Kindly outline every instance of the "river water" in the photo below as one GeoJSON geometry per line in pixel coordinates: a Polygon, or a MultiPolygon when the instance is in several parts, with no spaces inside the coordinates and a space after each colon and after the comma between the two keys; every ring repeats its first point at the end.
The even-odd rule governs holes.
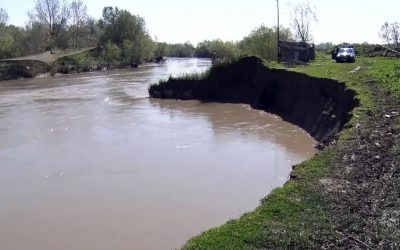
{"type": "Polygon", "coordinates": [[[315,141],[301,129],[282,121],[279,117],[238,104],[201,103],[196,101],[161,100],[148,98],[147,88],[150,84],[173,75],[203,71],[210,67],[210,61],[198,59],[170,59],[164,64],[146,65],[134,70],[121,70],[0,82],[0,249],[11,250],[48,250],[171,249],[180,247],[188,238],[210,228],[221,224],[257,207],[260,199],[287,180],[291,166],[312,156],[315,152],[313,146],[315,141]]]}

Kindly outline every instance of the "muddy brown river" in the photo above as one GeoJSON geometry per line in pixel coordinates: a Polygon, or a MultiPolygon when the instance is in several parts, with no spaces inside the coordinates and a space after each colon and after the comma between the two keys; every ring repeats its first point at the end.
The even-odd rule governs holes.
{"type": "Polygon", "coordinates": [[[210,228],[221,224],[257,207],[260,199],[287,180],[292,165],[301,162],[313,155],[315,141],[301,129],[283,121],[279,117],[238,104],[202,103],[195,101],[184,101],[149,99],[147,91],[148,85],[171,75],[203,71],[210,67],[210,61],[198,59],[171,59],[164,64],[147,65],[135,70],[123,70],[0,82],[0,250],[95,250],[170,249],[179,248],[190,237],[210,228]]]}

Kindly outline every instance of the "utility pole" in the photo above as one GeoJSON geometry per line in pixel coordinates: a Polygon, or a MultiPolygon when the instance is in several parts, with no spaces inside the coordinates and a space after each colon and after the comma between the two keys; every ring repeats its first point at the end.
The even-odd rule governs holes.
{"type": "Polygon", "coordinates": [[[277,4],[277,60],[279,64],[280,62],[280,48],[279,44],[280,38],[280,31],[279,14],[279,0],[276,0],[277,4]]]}

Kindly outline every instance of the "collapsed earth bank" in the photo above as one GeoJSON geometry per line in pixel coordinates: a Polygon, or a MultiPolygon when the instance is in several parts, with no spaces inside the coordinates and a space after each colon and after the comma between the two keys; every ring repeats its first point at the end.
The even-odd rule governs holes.
{"type": "Polygon", "coordinates": [[[281,116],[285,120],[299,126],[305,130],[323,145],[332,140],[335,136],[351,118],[351,112],[358,104],[355,91],[346,88],[345,84],[331,79],[317,78],[294,72],[278,69],[271,69],[265,66],[258,57],[245,57],[231,64],[213,67],[203,79],[192,79],[185,77],[178,79],[171,78],[164,82],[154,85],[149,88],[150,97],[161,98],[170,98],[186,100],[191,99],[196,99],[206,102],[222,102],[250,104],[252,108],[259,109],[281,116]]]}

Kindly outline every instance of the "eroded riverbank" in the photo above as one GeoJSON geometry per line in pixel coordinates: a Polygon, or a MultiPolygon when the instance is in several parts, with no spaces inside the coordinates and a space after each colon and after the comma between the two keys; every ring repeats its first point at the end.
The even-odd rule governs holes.
{"type": "Polygon", "coordinates": [[[151,86],[149,93],[152,97],[161,98],[173,98],[186,100],[195,99],[206,101],[212,101],[234,103],[244,103],[249,104],[254,108],[264,110],[280,116],[284,119],[303,128],[323,145],[333,139],[336,135],[351,118],[351,112],[358,104],[355,91],[346,88],[345,84],[332,79],[311,77],[303,74],[283,70],[267,68],[258,57],[245,57],[231,64],[213,67],[209,74],[200,79],[176,78],[151,86]]]}
{"type": "MultiPolygon", "coordinates": [[[[289,248],[312,249],[395,249],[399,247],[398,209],[400,202],[398,198],[399,182],[399,125],[399,78],[397,73],[399,66],[399,60],[358,58],[356,65],[332,64],[331,60],[320,60],[311,64],[288,69],[283,65],[273,65],[282,69],[272,70],[303,79],[314,78],[317,84],[300,98],[294,97],[287,102],[287,97],[294,93],[293,89],[275,92],[285,98],[272,98],[267,107],[282,107],[278,111],[282,112],[292,103],[292,113],[301,110],[305,105],[316,104],[315,110],[326,110],[321,115],[332,119],[322,120],[328,123],[325,132],[341,131],[328,139],[329,145],[309,160],[294,166],[292,177],[283,187],[273,190],[254,211],[244,214],[240,219],[230,221],[218,227],[209,230],[189,240],[183,249],[285,249],[289,248]],[[336,101],[348,96],[342,91],[347,89],[356,94],[359,100],[350,100],[349,104],[360,104],[351,112],[355,114],[347,124],[340,123],[336,111],[345,111],[341,117],[351,117],[344,104],[336,101]],[[321,93],[320,98],[309,100],[297,107],[298,100],[303,100],[312,93],[321,93]],[[325,100],[323,107],[317,105],[320,99],[325,100]],[[321,91],[325,86],[336,91],[321,91]],[[336,93],[342,96],[327,96],[326,93],[336,93]],[[287,70],[305,73],[306,75],[285,71],[287,70]],[[320,83],[331,83],[329,87],[320,83]],[[355,67],[362,70],[354,71],[355,67]]],[[[157,95],[164,98],[179,98],[181,93],[185,93],[184,97],[193,96],[195,92],[187,91],[200,89],[200,93],[228,93],[228,100],[235,100],[229,90],[247,89],[243,86],[234,86],[239,76],[231,72],[232,78],[225,78],[227,82],[214,82],[215,78],[205,78],[205,86],[187,78],[170,81],[160,88],[153,87],[157,95]]],[[[277,81],[282,86],[277,87],[274,81],[265,80],[266,89],[281,90],[294,83],[277,81]]],[[[247,88],[251,90],[254,82],[243,80],[236,83],[248,84],[247,88]]],[[[237,92],[242,100],[246,98],[246,93],[237,92]]],[[[308,116],[300,116],[304,123],[308,116]]],[[[220,95],[215,95],[211,98],[220,99],[220,95]]],[[[304,86],[304,82],[300,82],[299,86],[304,86]]],[[[250,67],[256,71],[258,67],[250,67]]],[[[274,74],[270,75],[274,79],[274,74]]]]}
{"type": "Polygon", "coordinates": [[[208,69],[210,61],[192,59],[170,61],[164,65],[150,65],[134,71],[121,70],[38,79],[5,82],[0,85],[0,142],[0,156],[2,164],[0,170],[0,249],[161,249],[179,247],[190,237],[210,228],[221,224],[255,208],[263,196],[275,187],[281,185],[287,180],[291,166],[314,155],[314,140],[299,128],[283,121],[279,117],[260,111],[251,109],[250,105],[190,102],[148,99],[147,91],[148,85],[172,74],[208,69]]]}

